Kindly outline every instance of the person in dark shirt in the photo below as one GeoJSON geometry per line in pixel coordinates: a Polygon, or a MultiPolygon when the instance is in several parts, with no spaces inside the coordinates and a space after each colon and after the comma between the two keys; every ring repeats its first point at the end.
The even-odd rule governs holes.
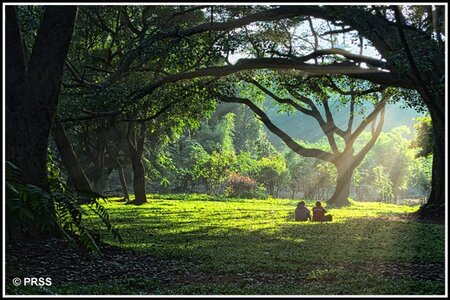
{"type": "Polygon", "coordinates": [[[332,221],[332,216],[330,215],[325,215],[325,214],[327,211],[321,206],[321,202],[317,200],[316,205],[313,209],[312,208],[313,214],[312,221],[317,221],[321,222],[332,221]]]}
{"type": "Polygon", "coordinates": [[[298,221],[304,221],[311,220],[310,210],[305,206],[305,202],[304,201],[300,201],[302,202],[299,202],[296,209],[295,210],[295,220],[298,221]]]}

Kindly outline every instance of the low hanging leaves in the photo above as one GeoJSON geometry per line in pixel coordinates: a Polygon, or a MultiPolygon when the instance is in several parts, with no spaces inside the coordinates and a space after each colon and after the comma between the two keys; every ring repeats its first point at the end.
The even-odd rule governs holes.
{"type": "Polygon", "coordinates": [[[39,187],[29,184],[24,183],[21,177],[20,170],[15,165],[8,161],[6,163],[6,220],[8,230],[19,230],[23,235],[27,235],[33,226],[37,227],[38,232],[42,234],[53,232],[59,232],[72,244],[79,244],[85,248],[97,253],[100,251],[96,241],[91,231],[84,222],[82,216],[87,215],[90,211],[98,216],[108,231],[112,233],[113,237],[122,242],[122,238],[119,232],[112,225],[107,211],[100,203],[101,200],[107,201],[103,196],[92,192],[72,190],[60,176],[52,176],[60,173],[50,154],[49,167],[49,180],[50,192],[46,191],[39,187]]]}

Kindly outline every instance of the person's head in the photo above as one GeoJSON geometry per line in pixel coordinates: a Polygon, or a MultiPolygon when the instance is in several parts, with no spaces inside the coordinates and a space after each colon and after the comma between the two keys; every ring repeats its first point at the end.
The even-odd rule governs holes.
{"type": "Polygon", "coordinates": [[[298,207],[304,207],[305,206],[305,202],[304,201],[300,201],[298,204],[298,207]]]}
{"type": "Polygon", "coordinates": [[[316,204],[317,207],[321,207],[321,202],[319,201],[317,201],[316,204]]]}

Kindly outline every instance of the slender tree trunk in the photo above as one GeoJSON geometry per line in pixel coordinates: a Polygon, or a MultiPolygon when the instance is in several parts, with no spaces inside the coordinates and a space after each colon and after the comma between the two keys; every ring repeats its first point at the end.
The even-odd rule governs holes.
{"type": "Polygon", "coordinates": [[[328,202],[329,204],[340,207],[341,206],[346,206],[351,204],[348,200],[350,189],[351,180],[354,169],[350,164],[344,164],[342,165],[336,165],[337,173],[338,173],[336,183],[336,188],[334,193],[328,202]]]}
{"type": "Polygon", "coordinates": [[[130,198],[129,197],[128,188],[123,168],[118,158],[116,157],[115,156],[115,160],[119,178],[121,185],[124,198],[126,202],[129,202],[130,198]]]}
{"type": "MultiPolygon", "coordinates": [[[[126,133],[121,132],[113,123],[113,128],[114,128],[122,143],[130,160],[132,168],[133,178],[133,188],[135,196],[135,199],[128,203],[140,205],[147,202],[146,198],[145,183],[145,170],[142,158],[144,148],[144,144],[146,136],[146,125],[141,123],[141,129],[139,137],[137,139],[134,124],[128,123],[126,129],[126,133]]],[[[125,180],[125,173],[124,178],[125,180]]]]}
{"type": "Polygon", "coordinates": [[[57,148],[61,156],[63,164],[66,168],[70,182],[72,183],[75,189],[79,190],[92,192],[92,188],[88,179],[84,171],[80,165],[77,157],[67,137],[64,129],[61,123],[55,123],[53,127],[53,136],[56,143],[57,148]]]}
{"type": "Polygon", "coordinates": [[[144,148],[144,144],[146,137],[146,125],[141,123],[139,135],[137,135],[133,124],[128,124],[127,132],[127,136],[125,140],[131,161],[133,172],[133,185],[135,197],[133,204],[139,205],[147,202],[146,198],[145,183],[145,170],[142,158],[144,148]]]}
{"type": "Polygon", "coordinates": [[[94,170],[91,177],[93,184],[93,189],[98,193],[102,193],[105,189],[106,184],[105,163],[106,141],[106,135],[105,128],[101,127],[97,129],[97,141],[96,150],[95,165],[94,170]]]}
{"type": "Polygon", "coordinates": [[[128,203],[130,199],[129,196],[127,182],[125,177],[125,173],[121,163],[117,156],[117,154],[113,152],[109,146],[108,148],[108,150],[109,154],[113,157],[116,167],[117,172],[118,170],[118,175],[122,190],[123,195],[126,202],[128,203]]]}
{"type": "Polygon", "coordinates": [[[136,157],[132,157],[133,177],[133,185],[135,197],[135,199],[132,203],[138,204],[142,204],[148,201],[146,200],[145,183],[145,171],[144,166],[142,160],[140,156],[134,156],[136,157]]]}
{"type": "Polygon", "coordinates": [[[420,218],[427,219],[431,219],[443,222],[445,218],[445,187],[446,183],[445,172],[445,126],[443,120],[437,117],[433,109],[430,109],[430,113],[432,122],[432,126],[434,137],[433,159],[432,168],[432,174],[431,191],[427,203],[420,208],[417,214],[420,218]]]}
{"type": "MultiPolygon", "coordinates": [[[[128,190],[127,182],[122,164],[119,159],[118,157],[118,153],[113,146],[110,145],[107,140],[106,133],[106,129],[105,131],[104,129],[103,134],[105,138],[105,144],[106,150],[110,157],[112,158],[116,168],[121,186],[124,199],[127,204],[130,200],[128,190]]],[[[109,129],[113,128],[109,122],[109,129]]]]}

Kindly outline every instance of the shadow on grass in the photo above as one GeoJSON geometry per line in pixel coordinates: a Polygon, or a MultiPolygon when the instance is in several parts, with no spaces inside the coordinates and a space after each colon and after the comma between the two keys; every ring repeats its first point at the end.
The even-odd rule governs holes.
{"type": "MultiPolygon", "coordinates": [[[[270,219],[270,209],[231,208],[234,213],[218,209],[196,214],[204,208],[178,210],[173,212],[165,211],[168,203],[158,203],[165,208],[144,205],[136,209],[125,209],[121,206],[110,208],[111,219],[119,228],[125,242],[118,246],[107,233],[100,231],[108,241],[123,249],[138,250],[152,260],[139,263],[133,250],[121,255],[121,262],[104,260],[96,272],[103,272],[102,268],[109,270],[107,275],[92,282],[104,293],[105,287],[115,281],[124,288],[115,288],[120,293],[125,293],[129,283],[123,282],[123,270],[130,269],[136,278],[148,278],[146,274],[152,274],[152,280],[161,290],[152,290],[152,293],[171,294],[170,290],[194,293],[200,285],[205,293],[212,293],[217,287],[232,286],[231,290],[258,294],[264,291],[263,286],[251,285],[256,282],[274,287],[266,291],[273,294],[282,293],[321,293],[315,286],[326,286],[325,294],[364,294],[369,290],[382,294],[418,294],[428,287],[427,293],[442,293],[444,269],[440,267],[444,262],[444,226],[397,220],[387,217],[391,215],[378,212],[372,217],[341,217],[331,223],[293,222],[293,210],[275,210],[278,214],[276,218],[270,219]],[[175,259],[177,267],[176,273],[164,263],[175,259]],[[161,266],[150,272],[151,264],[160,262],[161,266]],[[297,290],[300,283],[306,287],[304,291],[297,290]],[[409,282],[404,285],[391,283],[396,281],[409,282]],[[411,282],[420,282],[416,287],[411,288],[411,282]],[[183,289],[183,285],[193,287],[183,289]]],[[[55,258],[43,255],[34,263],[35,270],[27,269],[27,274],[42,275],[46,273],[46,265],[56,262],[55,258]]],[[[69,257],[70,263],[64,263],[54,272],[79,272],[88,283],[90,274],[69,257]]],[[[68,277],[61,282],[67,282],[72,292],[76,279],[68,277]]]]}
{"type": "Polygon", "coordinates": [[[439,225],[425,224],[416,222],[392,220],[383,216],[372,218],[357,218],[340,220],[328,223],[308,222],[293,222],[293,212],[287,213],[285,222],[270,224],[271,220],[256,220],[252,225],[251,216],[246,214],[226,217],[226,213],[208,216],[208,220],[193,218],[188,211],[173,213],[161,213],[150,215],[140,210],[129,212],[131,222],[127,222],[127,218],[122,211],[120,218],[120,229],[126,244],[139,245],[140,249],[147,250],[151,253],[157,252],[163,255],[174,255],[178,258],[187,257],[203,261],[205,266],[218,265],[218,269],[228,260],[229,266],[235,263],[246,265],[250,268],[268,267],[263,258],[269,253],[271,258],[298,261],[301,265],[305,262],[313,264],[319,260],[332,263],[350,261],[362,262],[373,261],[444,261],[444,227],[439,225]],[[249,222],[243,224],[237,223],[249,218],[249,222]],[[211,263],[207,259],[213,259],[219,263],[211,263]],[[147,249],[146,243],[152,244],[147,249]]]}

